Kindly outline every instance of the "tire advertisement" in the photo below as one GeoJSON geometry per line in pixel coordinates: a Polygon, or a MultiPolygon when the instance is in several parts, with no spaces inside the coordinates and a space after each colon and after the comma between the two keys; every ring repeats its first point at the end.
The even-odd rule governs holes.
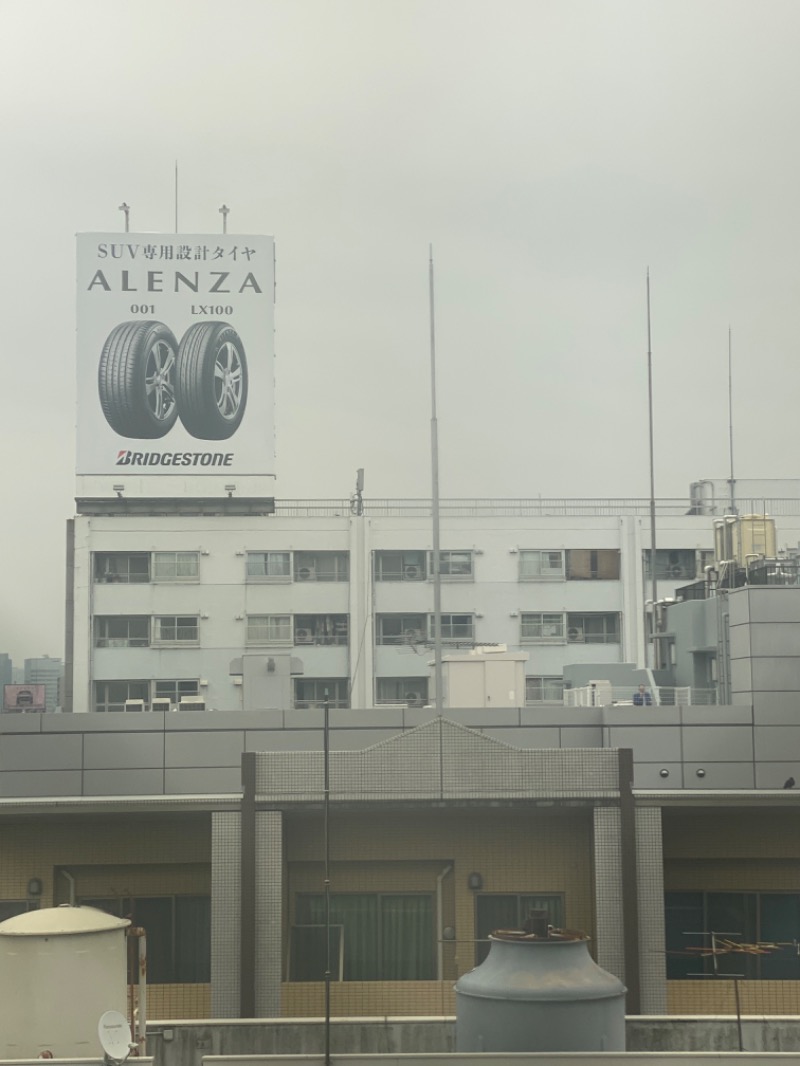
{"type": "Polygon", "coordinates": [[[274,251],[272,238],[259,235],[79,234],[77,256],[77,475],[274,475],[274,251]]]}

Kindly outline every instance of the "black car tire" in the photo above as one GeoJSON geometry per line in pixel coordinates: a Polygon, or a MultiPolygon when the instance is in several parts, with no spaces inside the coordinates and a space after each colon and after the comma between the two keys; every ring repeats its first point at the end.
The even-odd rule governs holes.
{"type": "Polygon", "coordinates": [[[131,321],[121,323],[112,330],[103,345],[98,372],[98,388],[101,407],[108,424],[121,436],[138,439],[162,438],[174,425],[178,416],[176,389],[178,344],[172,331],[163,323],[155,321],[131,321]]]}
{"type": "Polygon", "coordinates": [[[178,409],[180,418],[187,431],[197,439],[220,440],[229,438],[238,428],[244,415],[247,400],[248,376],[244,347],[238,333],[228,323],[211,321],[193,324],[182,337],[178,353],[178,409]]]}

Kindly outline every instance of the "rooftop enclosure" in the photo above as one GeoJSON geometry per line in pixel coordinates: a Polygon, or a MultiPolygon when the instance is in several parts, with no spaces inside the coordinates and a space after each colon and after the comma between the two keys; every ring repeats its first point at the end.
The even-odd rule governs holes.
{"type": "MultiPolygon", "coordinates": [[[[331,712],[329,861],[331,890],[332,1009],[334,1017],[452,1015],[454,983],[484,960],[493,930],[521,928],[531,910],[546,912],[550,926],[585,930],[595,962],[627,986],[627,1013],[730,1013],[738,996],[745,1014],[800,1014],[798,958],[792,947],[800,905],[800,844],[794,827],[800,793],[783,787],[793,726],[748,708],[547,709],[542,722],[522,711],[460,711],[457,719],[429,718],[430,710],[396,710],[378,722],[352,711],[331,712]],[[731,770],[713,755],[730,756],[740,734],[763,748],[743,759],[749,785],[713,784],[731,770]],[[722,928],[733,946],[713,940],[722,928]],[[756,952],[734,946],[766,944],[756,952]]],[[[0,902],[5,916],[65,902],[89,904],[148,929],[150,1018],[319,1018],[324,1010],[325,933],[322,714],[309,710],[300,729],[278,716],[226,715],[14,716],[1,739],[0,902]]]]}

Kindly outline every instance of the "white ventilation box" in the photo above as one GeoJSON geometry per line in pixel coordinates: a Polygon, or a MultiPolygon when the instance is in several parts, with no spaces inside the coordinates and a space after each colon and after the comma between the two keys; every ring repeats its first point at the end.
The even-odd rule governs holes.
{"type": "Polygon", "coordinates": [[[145,709],[145,701],[141,699],[126,699],[124,706],[124,710],[127,712],[143,712],[145,709]]]}

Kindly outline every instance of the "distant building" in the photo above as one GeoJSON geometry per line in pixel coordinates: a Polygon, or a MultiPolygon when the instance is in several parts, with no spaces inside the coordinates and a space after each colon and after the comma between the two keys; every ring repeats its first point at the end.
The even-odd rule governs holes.
{"type": "MultiPolygon", "coordinates": [[[[295,501],[227,495],[212,499],[81,497],[69,533],[72,614],[67,628],[67,711],[300,709],[321,705],[327,693],[331,707],[420,706],[434,700],[431,663],[434,634],[430,501],[366,500],[355,508],[346,500],[295,501]]],[[[479,645],[505,645],[510,653],[527,653],[522,690],[514,695],[516,706],[561,700],[565,673],[578,665],[646,664],[650,636],[645,602],[651,599],[649,501],[632,499],[513,499],[441,501],[442,638],[448,654],[462,654],[479,645]]],[[[686,500],[657,500],[657,600],[673,598],[678,588],[699,579],[714,561],[714,518],[686,500]]],[[[796,543],[800,534],[800,499],[735,498],[742,513],[755,507],[777,515],[780,538],[796,543]]],[[[713,695],[714,682],[709,671],[702,677],[713,695]]],[[[589,681],[608,676],[589,670],[589,681]]]]}
{"type": "Polygon", "coordinates": [[[7,653],[0,653],[0,689],[7,684],[12,684],[14,680],[14,670],[11,658],[7,653]]]}
{"type": "Polygon", "coordinates": [[[46,690],[46,710],[51,713],[61,706],[61,686],[64,673],[64,665],[62,660],[45,655],[41,657],[25,659],[25,670],[24,683],[45,685],[46,690]]]}

